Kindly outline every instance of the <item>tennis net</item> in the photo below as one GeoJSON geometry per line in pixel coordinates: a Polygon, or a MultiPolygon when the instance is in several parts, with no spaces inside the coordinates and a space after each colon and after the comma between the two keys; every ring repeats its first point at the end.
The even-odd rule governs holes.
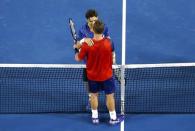
{"type": "MultiPolygon", "coordinates": [[[[85,107],[88,99],[85,87],[82,78],[82,73],[85,66],[83,65],[72,65],[67,64],[63,65],[37,64],[0,64],[0,113],[36,113],[59,112],[65,112],[69,113],[80,112],[86,112],[85,107]]],[[[175,64],[131,65],[125,65],[125,113],[175,113],[179,112],[184,113],[195,113],[195,63],[187,63],[179,64],[175,64]]],[[[120,65],[113,66],[115,76],[116,92],[115,96],[116,98],[116,108],[117,112],[120,112],[120,103],[121,99],[120,92],[120,65]]],[[[105,99],[104,93],[100,93],[100,99],[99,111],[106,112],[105,99]]]]}

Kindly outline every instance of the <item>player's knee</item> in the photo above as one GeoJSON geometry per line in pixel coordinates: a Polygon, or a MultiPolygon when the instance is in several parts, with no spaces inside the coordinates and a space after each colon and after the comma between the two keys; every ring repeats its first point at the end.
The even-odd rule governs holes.
{"type": "Polygon", "coordinates": [[[91,99],[97,99],[98,95],[98,93],[90,93],[91,95],[91,99]]]}
{"type": "Polygon", "coordinates": [[[114,98],[114,94],[113,93],[111,94],[106,95],[106,99],[107,103],[112,103],[116,100],[114,98]]]}
{"type": "Polygon", "coordinates": [[[107,94],[106,97],[108,99],[113,99],[114,97],[114,93],[110,93],[112,94],[107,94]]]}

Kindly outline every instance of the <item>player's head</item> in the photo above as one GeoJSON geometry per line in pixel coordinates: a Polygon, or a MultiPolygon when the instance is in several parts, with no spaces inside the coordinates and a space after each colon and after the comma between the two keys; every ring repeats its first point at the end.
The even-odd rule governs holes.
{"type": "Polygon", "coordinates": [[[87,10],[87,11],[85,15],[88,25],[90,28],[91,30],[93,28],[93,24],[94,24],[97,19],[98,21],[98,12],[97,14],[96,10],[92,9],[91,9],[87,10]]]}
{"type": "Polygon", "coordinates": [[[96,34],[102,34],[104,30],[104,23],[102,21],[98,20],[96,21],[95,22],[93,26],[93,32],[96,34]]]}

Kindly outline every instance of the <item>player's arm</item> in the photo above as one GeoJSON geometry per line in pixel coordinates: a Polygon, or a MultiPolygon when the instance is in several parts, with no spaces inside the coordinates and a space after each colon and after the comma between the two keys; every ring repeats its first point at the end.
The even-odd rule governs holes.
{"type": "Polygon", "coordinates": [[[116,64],[116,56],[114,43],[115,42],[111,41],[112,53],[113,64],[116,64]]]}
{"type": "Polygon", "coordinates": [[[104,37],[105,37],[109,39],[110,39],[111,43],[112,51],[112,56],[113,64],[116,64],[116,55],[115,51],[114,42],[112,41],[108,32],[108,28],[109,27],[105,26],[104,33],[103,32],[104,37]]]}
{"type": "Polygon", "coordinates": [[[83,30],[81,30],[83,29],[79,30],[78,35],[78,40],[76,44],[76,48],[79,49],[80,49],[82,45],[84,42],[87,43],[88,46],[93,46],[94,44],[91,38],[87,38],[83,30]]]}
{"type": "Polygon", "coordinates": [[[112,53],[113,64],[116,64],[116,55],[114,51],[112,53]]]}
{"type": "Polygon", "coordinates": [[[83,59],[80,59],[78,55],[80,53],[76,53],[75,56],[75,60],[77,61],[81,61],[83,59]]]}
{"type": "Polygon", "coordinates": [[[87,43],[88,46],[93,46],[94,44],[91,38],[84,38],[79,41],[77,41],[76,46],[77,50],[78,48],[79,50],[84,42],[87,43]]]}
{"type": "Polygon", "coordinates": [[[104,37],[111,39],[111,38],[108,31],[108,27],[106,25],[103,33],[104,37]]]}
{"type": "Polygon", "coordinates": [[[105,26],[104,33],[103,32],[104,37],[108,38],[109,40],[110,38],[112,49],[112,56],[113,64],[116,64],[116,56],[114,44],[110,37],[109,33],[108,32],[108,28],[109,27],[105,26]]]}
{"type": "Polygon", "coordinates": [[[85,38],[85,34],[83,33],[82,29],[80,29],[77,35],[77,40],[78,40],[74,47],[75,48],[80,49],[82,44],[84,41],[81,39],[85,38]]]}
{"type": "MultiPolygon", "coordinates": [[[[81,46],[84,42],[87,43],[88,46],[93,46],[94,44],[94,43],[91,38],[87,38],[83,30],[81,30],[83,29],[79,30],[78,35],[79,38],[77,39],[79,40],[76,45],[77,49],[80,49],[81,46]]],[[[111,39],[109,33],[108,34],[108,29],[106,25],[105,28],[105,29],[103,33],[104,37],[111,39]]]]}
{"type": "Polygon", "coordinates": [[[76,53],[75,56],[75,60],[78,61],[82,61],[85,57],[87,53],[87,46],[85,42],[81,47],[80,52],[76,53]]]}

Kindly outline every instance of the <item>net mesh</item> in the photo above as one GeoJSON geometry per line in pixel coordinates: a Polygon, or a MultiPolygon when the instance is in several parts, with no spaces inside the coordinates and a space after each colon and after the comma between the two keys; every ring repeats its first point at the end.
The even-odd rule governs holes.
{"type": "MultiPolygon", "coordinates": [[[[61,65],[63,66],[55,65],[50,66],[36,65],[21,65],[13,66],[1,65],[0,70],[0,113],[30,113],[63,112],[71,113],[72,112],[86,112],[85,107],[88,101],[88,97],[86,91],[82,78],[83,69],[86,68],[82,65],[61,65]]],[[[145,67],[138,68],[130,66],[126,66],[125,71],[125,113],[144,113],[179,112],[184,112],[188,113],[195,112],[195,66],[181,66],[145,67]]],[[[115,96],[116,100],[116,108],[117,112],[120,112],[120,80],[120,66],[114,66],[116,92],[115,96]]],[[[99,101],[100,99],[99,110],[101,112],[107,112],[107,109],[105,105],[105,95],[101,91],[99,101]]]]}
{"type": "Polygon", "coordinates": [[[128,112],[174,112],[172,113],[179,112],[195,112],[195,76],[195,66],[191,66],[189,67],[157,67],[130,69],[126,69],[126,105],[125,105],[128,112]]]}
{"type": "MultiPolygon", "coordinates": [[[[0,86],[1,84],[0,93],[0,113],[20,113],[55,112],[86,112],[86,107],[88,100],[88,96],[83,82],[82,75],[84,67],[78,66],[66,66],[62,68],[52,67],[43,68],[41,67],[0,67],[0,86]]],[[[100,101],[100,105],[99,110],[102,112],[106,111],[104,93],[102,92],[99,99],[100,101]]],[[[117,88],[116,99],[120,100],[119,92],[119,88],[117,88]]],[[[116,86],[119,87],[119,83],[118,85],[116,81],[116,86]]],[[[117,107],[119,110],[119,105],[117,107]]]]}

